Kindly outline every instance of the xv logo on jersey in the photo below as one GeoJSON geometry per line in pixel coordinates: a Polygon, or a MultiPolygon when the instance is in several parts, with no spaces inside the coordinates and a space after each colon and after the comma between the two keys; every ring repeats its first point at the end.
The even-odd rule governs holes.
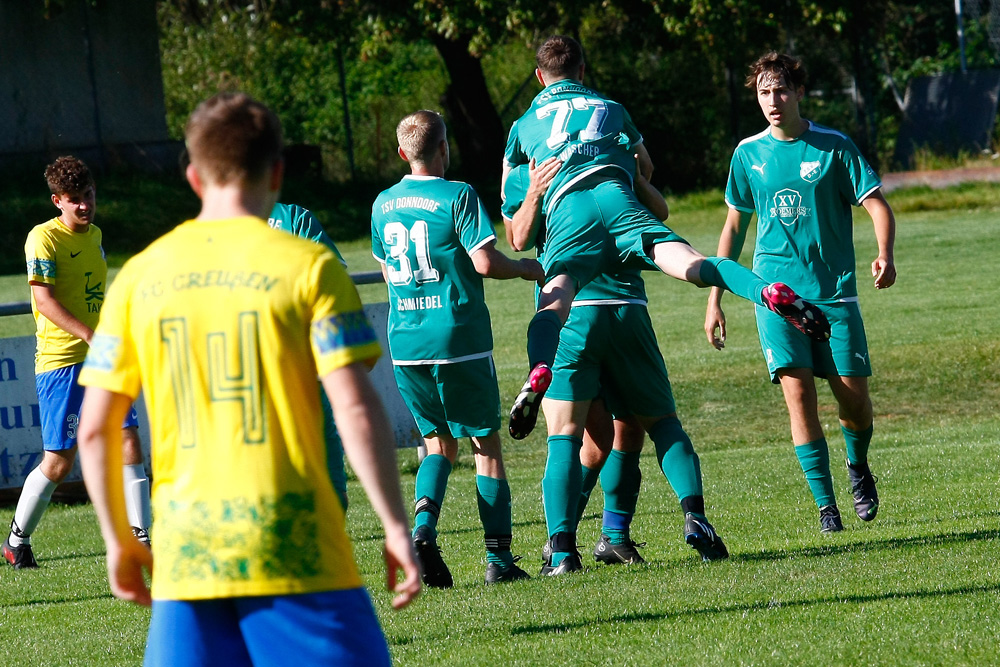
{"type": "Polygon", "coordinates": [[[819,161],[801,162],[800,165],[800,177],[808,182],[814,182],[822,175],[821,164],[819,161]]]}
{"type": "Polygon", "coordinates": [[[770,210],[770,214],[772,218],[777,218],[784,226],[791,226],[795,224],[801,216],[808,215],[810,210],[802,206],[802,197],[799,192],[791,189],[783,189],[774,194],[773,201],[773,206],[770,210]]]}
{"type": "Polygon", "coordinates": [[[103,283],[99,282],[95,285],[91,287],[90,280],[92,272],[85,273],[86,281],[85,289],[88,312],[99,312],[104,299],[103,283]]]}

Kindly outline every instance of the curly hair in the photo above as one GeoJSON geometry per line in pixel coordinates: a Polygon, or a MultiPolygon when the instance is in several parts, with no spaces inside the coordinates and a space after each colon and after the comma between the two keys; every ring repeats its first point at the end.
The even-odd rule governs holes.
{"type": "Polygon", "coordinates": [[[806,69],[799,60],[791,56],[771,51],[758,58],[750,67],[750,71],[744,84],[747,88],[756,89],[759,76],[765,73],[785,82],[792,89],[797,89],[804,86],[806,82],[806,69]]]}
{"type": "Polygon", "coordinates": [[[45,179],[52,194],[56,195],[69,194],[74,195],[82,193],[95,184],[92,174],[84,162],[73,156],[61,156],[45,168],[45,179]]]}

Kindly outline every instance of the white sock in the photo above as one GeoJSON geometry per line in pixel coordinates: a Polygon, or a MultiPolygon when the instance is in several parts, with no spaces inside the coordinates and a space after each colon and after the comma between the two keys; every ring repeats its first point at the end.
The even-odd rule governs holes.
{"type": "Polygon", "coordinates": [[[23,536],[15,535],[12,531],[8,539],[12,547],[24,544],[30,544],[30,536],[40,521],[58,484],[48,479],[42,472],[40,466],[33,469],[26,478],[15,510],[14,521],[23,536]]]}
{"type": "Polygon", "coordinates": [[[123,480],[127,515],[131,526],[147,530],[151,523],[150,489],[148,480],[145,473],[144,467],[142,463],[123,466],[123,480]]]}

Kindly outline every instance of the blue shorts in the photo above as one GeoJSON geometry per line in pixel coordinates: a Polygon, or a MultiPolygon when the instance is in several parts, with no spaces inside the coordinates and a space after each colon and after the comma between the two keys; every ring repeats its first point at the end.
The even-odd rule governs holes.
{"type": "MultiPolygon", "coordinates": [[[[43,448],[47,451],[61,451],[76,447],[79,415],[85,389],[78,382],[79,374],[84,364],[80,363],[41,373],[35,376],[42,430],[43,448]]],[[[125,428],[138,426],[137,413],[133,405],[122,427],[125,428]]]]}
{"type": "Polygon", "coordinates": [[[426,437],[436,432],[449,433],[454,438],[487,436],[499,430],[501,408],[495,367],[491,356],[448,364],[408,365],[393,365],[393,371],[401,396],[411,413],[422,436],[426,437]]]}
{"type": "Polygon", "coordinates": [[[756,307],[758,333],[772,383],[779,384],[778,371],[787,368],[809,368],[816,377],[843,376],[867,377],[872,375],[867,340],[859,306],[856,301],[817,305],[827,317],[831,326],[831,337],[828,342],[816,342],[797,330],[780,316],[761,306],[756,307]]]}
{"type": "Polygon", "coordinates": [[[352,589],[308,594],[200,600],[154,600],[144,662],[146,666],[214,666],[235,667],[299,665],[391,665],[388,647],[365,588],[352,589]]]}

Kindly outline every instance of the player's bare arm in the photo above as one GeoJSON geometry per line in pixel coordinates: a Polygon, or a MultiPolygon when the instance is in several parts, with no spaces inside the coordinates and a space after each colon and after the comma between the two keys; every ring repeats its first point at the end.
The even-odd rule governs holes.
{"type": "MultiPolygon", "coordinates": [[[[743,248],[745,241],[747,230],[753,214],[729,208],[717,250],[717,256],[738,260],[743,248]]],[[[724,292],[721,288],[713,287],[709,295],[705,322],[704,326],[708,342],[719,350],[724,349],[726,337],[726,318],[721,306],[721,302],[724,292]]]]}
{"type": "Polygon", "coordinates": [[[529,186],[525,195],[525,199],[521,206],[511,219],[507,221],[506,230],[507,238],[513,248],[517,251],[524,251],[533,248],[541,218],[542,201],[555,176],[561,167],[563,163],[555,157],[551,157],[540,164],[536,164],[533,158],[529,164],[529,186]]]}
{"type": "Polygon", "coordinates": [[[47,319],[61,329],[83,340],[89,344],[93,335],[93,330],[77,318],[56,299],[53,286],[31,280],[30,284],[32,295],[35,301],[37,311],[47,319]]]}
{"type": "Polygon", "coordinates": [[[146,606],[151,606],[150,592],[144,577],[144,571],[152,573],[152,556],[150,550],[135,538],[127,517],[122,474],[122,432],[121,425],[132,405],[131,397],[88,386],[82,406],[78,444],[82,471],[87,489],[96,513],[107,549],[107,566],[111,591],[116,597],[146,606]]]}
{"type": "Polygon", "coordinates": [[[537,260],[528,258],[516,259],[509,258],[496,248],[495,241],[483,246],[476,250],[471,257],[475,269],[481,276],[502,280],[518,278],[531,281],[540,281],[544,279],[545,273],[541,265],[537,260]]]}
{"type": "Polygon", "coordinates": [[[874,285],[876,289],[883,289],[891,287],[895,282],[897,277],[894,261],[895,221],[893,212],[880,189],[874,192],[865,199],[862,204],[872,219],[878,247],[878,255],[872,263],[872,275],[874,279],[874,285]]]}
{"type": "Polygon", "coordinates": [[[395,609],[405,608],[419,593],[421,588],[420,572],[412,545],[407,516],[400,489],[396,457],[396,444],[380,399],[368,376],[368,369],[364,364],[357,362],[334,370],[321,379],[330,400],[346,454],[383,526],[385,533],[386,587],[397,594],[392,603],[395,609]],[[397,570],[403,570],[403,581],[397,580],[397,570]]]}
{"type": "MultiPolygon", "coordinates": [[[[669,207],[661,192],[651,185],[649,180],[649,176],[643,174],[642,170],[637,168],[633,183],[633,188],[639,201],[658,218],[662,221],[669,219],[669,207]]],[[[637,153],[636,158],[638,167],[638,160],[639,156],[637,153]]]]}

